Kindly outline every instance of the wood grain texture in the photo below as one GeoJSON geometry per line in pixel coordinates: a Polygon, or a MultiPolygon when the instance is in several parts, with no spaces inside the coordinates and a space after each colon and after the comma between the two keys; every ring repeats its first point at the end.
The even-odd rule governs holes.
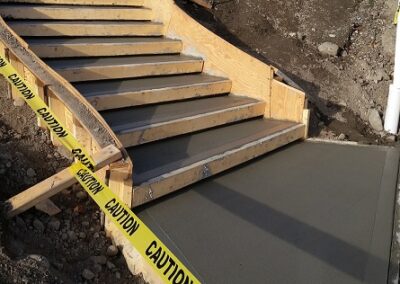
{"type": "MultiPolygon", "coordinates": [[[[76,178],[72,175],[71,171],[67,168],[58,173],[15,196],[6,201],[6,205],[8,209],[7,214],[9,218],[17,215],[29,209],[43,201],[53,196],[76,183],[76,178]]],[[[96,170],[100,169],[111,163],[123,158],[120,150],[115,147],[110,145],[94,155],[93,158],[96,165],[96,170]]]]}
{"type": "Polygon", "coordinates": [[[292,121],[296,122],[303,123],[303,112],[305,108],[305,100],[306,100],[304,92],[300,91],[274,79],[271,85],[271,118],[279,120],[292,121]]]}

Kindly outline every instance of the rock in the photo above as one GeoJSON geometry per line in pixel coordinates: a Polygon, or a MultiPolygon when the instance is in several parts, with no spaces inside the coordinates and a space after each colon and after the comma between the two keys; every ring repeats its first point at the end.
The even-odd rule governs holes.
{"type": "Polygon", "coordinates": [[[80,191],[76,193],[76,197],[80,200],[86,200],[88,196],[88,194],[84,191],[80,191]]]}
{"type": "Polygon", "coordinates": [[[389,57],[394,57],[395,53],[395,43],[396,29],[394,26],[385,30],[385,31],[382,35],[382,47],[384,51],[385,54],[389,57]]]}
{"type": "Polygon", "coordinates": [[[59,220],[55,219],[53,220],[51,220],[48,224],[48,228],[52,230],[57,231],[60,229],[61,224],[59,220]]]}
{"type": "Polygon", "coordinates": [[[61,239],[65,241],[66,240],[68,239],[68,234],[64,233],[62,233],[61,238],[61,239]]]}
{"type": "Polygon", "coordinates": [[[30,168],[29,168],[26,173],[28,177],[32,178],[36,176],[36,173],[34,169],[30,168]]]}
{"type": "Polygon", "coordinates": [[[46,257],[42,256],[43,255],[32,254],[28,256],[27,255],[27,260],[31,260],[37,263],[37,265],[42,267],[46,269],[48,269],[50,268],[50,264],[46,257]]]}
{"type": "Polygon", "coordinates": [[[116,256],[118,253],[118,248],[116,246],[112,245],[110,245],[107,249],[106,255],[110,257],[116,256]]]}
{"type": "Polygon", "coordinates": [[[19,257],[23,255],[24,253],[24,244],[17,240],[13,240],[15,239],[11,240],[10,241],[8,245],[8,249],[12,255],[19,257]]]}
{"type": "Polygon", "coordinates": [[[91,259],[95,264],[105,265],[106,263],[108,266],[107,257],[103,255],[99,255],[101,256],[92,256],[91,259]]]}
{"type": "Polygon", "coordinates": [[[385,138],[387,142],[391,143],[395,143],[397,139],[398,138],[394,135],[390,135],[385,138]]]}
{"type": "Polygon", "coordinates": [[[120,272],[116,272],[115,275],[116,278],[119,279],[121,278],[121,276],[120,272]]]}
{"type": "Polygon", "coordinates": [[[84,239],[86,238],[86,233],[82,232],[79,233],[79,238],[84,239]]]}
{"type": "Polygon", "coordinates": [[[93,266],[93,270],[97,273],[100,273],[102,270],[102,266],[98,264],[96,264],[93,266]]]}
{"type": "Polygon", "coordinates": [[[109,270],[114,270],[116,267],[112,262],[108,261],[107,261],[106,265],[109,270]]]}
{"type": "Polygon", "coordinates": [[[45,228],[44,224],[39,220],[38,219],[34,219],[33,223],[33,227],[38,231],[42,233],[44,232],[45,228]]]}
{"type": "Polygon", "coordinates": [[[338,137],[338,140],[341,140],[342,141],[346,139],[346,135],[342,133],[342,135],[341,133],[338,137]]]}
{"type": "Polygon", "coordinates": [[[369,110],[368,119],[371,126],[375,131],[379,132],[383,131],[383,123],[379,113],[376,109],[371,109],[369,110]]]}
{"type": "Polygon", "coordinates": [[[77,237],[74,231],[68,231],[67,235],[68,235],[69,240],[74,241],[78,240],[77,239],[77,237]]]}
{"type": "Polygon", "coordinates": [[[339,48],[340,49],[338,45],[330,42],[325,42],[318,46],[318,48],[319,52],[323,55],[333,56],[337,56],[339,52],[339,48]]]}
{"type": "Polygon", "coordinates": [[[27,226],[24,220],[18,216],[16,218],[16,223],[19,229],[25,231],[27,230],[27,226]]]}
{"type": "Polygon", "coordinates": [[[83,221],[82,224],[83,227],[88,228],[90,225],[91,224],[87,221],[83,221]]]}
{"type": "Polygon", "coordinates": [[[92,280],[95,276],[95,275],[92,271],[88,269],[84,269],[82,273],[82,277],[86,280],[92,280]]]}

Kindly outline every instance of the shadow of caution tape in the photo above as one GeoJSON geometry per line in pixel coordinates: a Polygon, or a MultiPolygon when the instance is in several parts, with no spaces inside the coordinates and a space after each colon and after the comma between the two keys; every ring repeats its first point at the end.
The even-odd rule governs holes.
{"type": "Polygon", "coordinates": [[[62,124],[59,120],[30,85],[15,69],[5,57],[0,54],[0,72],[9,82],[13,87],[17,89],[25,101],[44,122],[60,141],[75,157],[76,161],[69,169],[80,183],[102,210],[133,245],[143,257],[158,274],[165,283],[188,284],[201,283],[173,254],[137,216],[93,173],[94,167],[94,163],[92,159],[76,139],[62,124]]]}

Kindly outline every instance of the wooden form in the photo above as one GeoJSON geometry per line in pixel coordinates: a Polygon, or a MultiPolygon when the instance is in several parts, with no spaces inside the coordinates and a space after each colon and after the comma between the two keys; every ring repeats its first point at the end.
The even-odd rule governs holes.
{"type": "Polygon", "coordinates": [[[20,19],[49,20],[125,20],[141,20],[146,21],[152,19],[152,12],[149,8],[115,7],[111,9],[108,7],[95,7],[85,6],[81,7],[77,6],[67,6],[51,7],[40,5],[32,5],[21,9],[21,6],[17,5],[10,5],[1,8],[0,14],[3,18],[20,19]]]}
{"type": "MultiPolygon", "coordinates": [[[[5,202],[7,210],[7,217],[12,217],[25,211],[42,202],[76,183],[76,179],[68,168],[39,183],[25,191],[11,198],[5,202]]],[[[121,151],[114,146],[110,145],[94,155],[93,156],[96,165],[96,169],[100,169],[122,158],[121,151]]]]}
{"type": "Polygon", "coordinates": [[[67,39],[63,42],[50,40],[46,42],[29,42],[31,48],[39,57],[46,58],[58,58],[77,57],[112,56],[138,55],[155,54],[169,54],[180,53],[182,46],[181,41],[159,38],[145,38],[145,39],[138,37],[125,42],[121,41],[102,41],[100,40],[96,41],[73,39],[69,40],[67,39]]]}
{"type": "Polygon", "coordinates": [[[97,21],[82,22],[78,21],[74,22],[66,21],[48,21],[44,22],[36,21],[31,22],[19,21],[14,21],[9,24],[15,32],[16,32],[21,36],[57,36],[61,35],[68,36],[161,36],[162,34],[163,25],[158,23],[143,21],[145,22],[111,22],[97,21]]]}
{"type": "MultiPolygon", "coordinates": [[[[11,63],[32,86],[49,106],[56,115],[67,127],[74,135],[81,144],[86,148],[87,152],[93,155],[110,145],[119,150],[118,159],[113,159],[117,156],[115,156],[105,161],[109,164],[114,162],[124,157],[127,164],[132,164],[130,159],[120,141],[100,115],[81,95],[74,87],[62,77],[50,68],[28,48],[28,46],[0,17],[0,52],[6,55],[10,59],[11,63]]],[[[47,194],[39,195],[40,199],[36,198],[37,187],[36,186],[21,195],[26,199],[21,201],[20,196],[16,198],[17,202],[22,202],[22,204],[28,200],[32,202],[33,206],[37,204],[41,201],[45,201],[47,194]]],[[[62,190],[74,183],[73,179],[68,182],[62,182],[64,178],[69,176],[65,171],[60,173],[61,176],[54,177],[60,182],[58,189],[62,190]]],[[[97,174],[105,181],[106,171],[103,169],[97,174]]],[[[51,136],[54,146],[62,146],[55,137],[51,136]]],[[[20,96],[14,92],[13,99],[19,104],[20,96]]],[[[131,198],[127,197],[126,203],[130,204],[131,198]]],[[[17,204],[14,208],[24,208],[17,204]]],[[[39,126],[43,127],[42,123],[38,119],[39,126]]],[[[37,184],[44,189],[46,185],[37,184]]],[[[130,184],[126,180],[125,184],[130,184]]]]}
{"type": "Polygon", "coordinates": [[[195,132],[200,130],[248,119],[264,115],[265,103],[257,101],[252,103],[232,107],[228,107],[224,109],[191,116],[148,125],[133,129],[131,131],[118,135],[119,139],[126,147],[138,145],[184,134],[195,132]]]}
{"type": "Polygon", "coordinates": [[[126,6],[141,6],[144,4],[144,0],[2,0],[3,3],[28,3],[39,4],[37,3],[44,4],[60,4],[81,5],[99,5],[99,6],[103,5],[126,6]]]}
{"type": "Polygon", "coordinates": [[[160,56],[128,58],[121,58],[120,60],[113,58],[107,58],[103,60],[87,66],[83,66],[78,59],[74,65],[68,66],[63,66],[63,61],[62,59],[58,65],[57,62],[52,62],[52,67],[62,76],[70,82],[77,82],[97,80],[128,78],[163,75],[171,75],[187,73],[202,72],[203,60],[198,58],[176,55],[170,55],[168,56],[160,56]]]}
{"type": "Polygon", "coordinates": [[[171,0],[147,0],[146,5],[153,9],[154,18],[159,21],[165,23],[164,34],[169,37],[182,40],[184,53],[190,55],[198,56],[204,59],[204,71],[210,74],[226,77],[232,80],[232,88],[231,92],[235,95],[242,95],[252,97],[266,102],[265,117],[269,118],[278,117],[283,120],[298,122],[303,122],[303,109],[305,109],[305,93],[295,89],[283,83],[279,84],[274,80],[275,74],[275,68],[264,63],[246,53],[224,40],[201,25],[188,15],[171,0]],[[279,109],[279,106],[284,106],[283,110],[279,109]],[[294,103],[294,105],[284,104],[286,103],[294,103]],[[291,110],[295,111],[294,115],[291,110]]]}

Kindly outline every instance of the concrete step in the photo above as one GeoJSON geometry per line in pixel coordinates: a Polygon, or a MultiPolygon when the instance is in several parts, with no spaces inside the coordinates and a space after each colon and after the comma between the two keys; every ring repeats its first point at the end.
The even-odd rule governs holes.
{"type": "Polygon", "coordinates": [[[247,97],[225,96],[217,97],[194,100],[142,107],[134,107],[101,112],[101,114],[119,138],[125,147],[129,147],[184,134],[239,121],[264,115],[265,109],[265,103],[247,97]]]}
{"type": "Polygon", "coordinates": [[[121,7],[115,6],[111,7],[103,6],[86,6],[64,5],[54,5],[32,4],[18,5],[20,4],[0,4],[0,15],[6,19],[20,19],[43,20],[120,20],[151,20],[153,15],[151,9],[143,7],[121,7]]]}
{"type": "Polygon", "coordinates": [[[0,2],[5,3],[27,3],[38,4],[36,3],[46,4],[63,5],[61,4],[76,5],[84,5],[107,6],[143,6],[144,4],[144,0],[100,0],[102,1],[96,0],[3,0],[0,2]]]}
{"type": "Polygon", "coordinates": [[[182,41],[159,37],[94,37],[72,38],[34,38],[29,37],[24,39],[28,42],[30,47],[39,57],[46,58],[88,57],[99,56],[117,56],[136,55],[159,54],[171,54],[180,53],[182,49],[182,41]]]}
{"type": "Polygon", "coordinates": [[[163,24],[146,21],[64,21],[42,20],[8,20],[7,23],[15,32],[21,36],[101,36],[161,36],[163,33],[163,24]]]}
{"type": "Polygon", "coordinates": [[[189,74],[183,75],[132,79],[114,80],[96,81],[76,83],[74,85],[98,111],[133,106],[138,106],[166,102],[225,94],[231,92],[232,82],[228,79],[202,74],[189,74]]]}
{"type": "Polygon", "coordinates": [[[45,62],[66,79],[72,82],[78,82],[96,80],[114,79],[166,75],[192,73],[201,72],[203,67],[203,60],[195,57],[180,55],[156,55],[152,56],[135,56],[113,57],[70,59],[49,59],[45,62]]]}
{"type": "Polygon", "coordinates": [[[301,124],[266,119],[260,118],[196,133],[134,147],[127,150],[135,162],[133,181],[135,185],[133,195],[133,207],[138,206],[211,176],[248,161],[296,140],[304,138],[305,126],[301,124]]]}

